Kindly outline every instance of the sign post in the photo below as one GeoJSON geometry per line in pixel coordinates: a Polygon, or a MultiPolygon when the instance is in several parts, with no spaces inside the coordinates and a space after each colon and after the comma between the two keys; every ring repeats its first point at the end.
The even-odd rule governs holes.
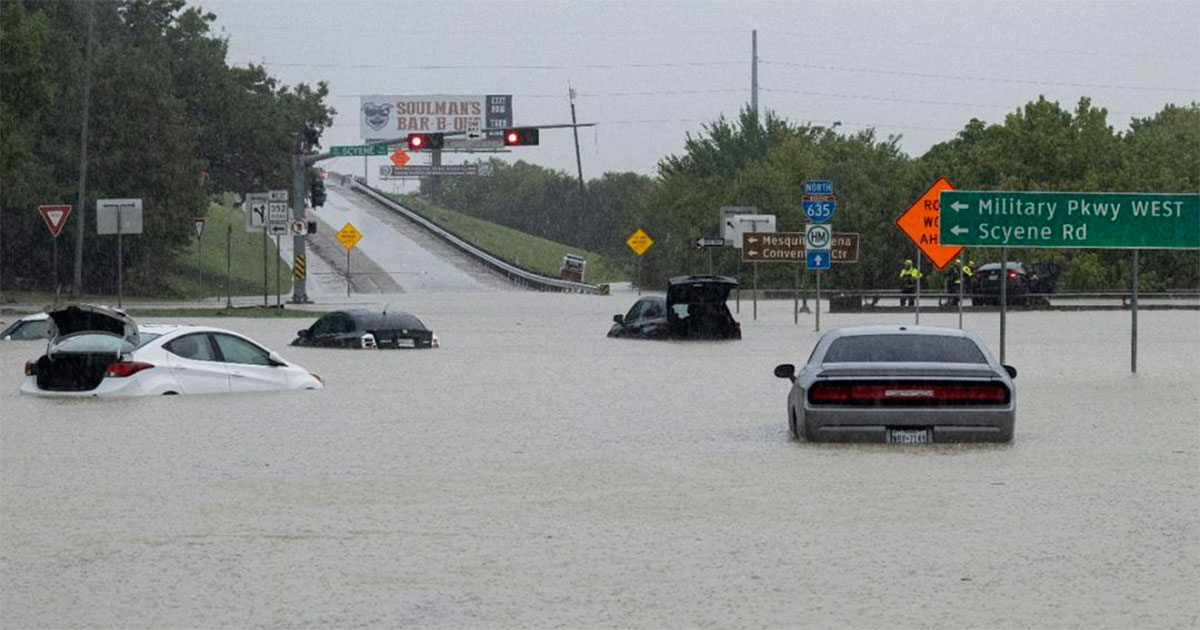
{"type": "Polygon", "coordinates": [[[123,261],[122,238],[123,233],[142,234],[142,199],[99,199],[97,203],[97,234],[118,234],[118,307],[122,307],[123,295],[123,261]]]}
{"type": "MultiPolygon", "coordinates": [[[[922,253],[941,271],[955,257],[962,251],[962,245],[942,245],[939,236],[939,195],[945,191],[953,191],[954,187],[944,177],[940,177],[893,222],[918,248],[918,271],[922,253]]],[[[921,278],[917,278],[917,295],[914,300],[915,322],[919,323],[920,308],[919,291],[921,278]]]]}
{"type": "Polygon", "coordinates": [[[352,249],[362,237],[361,233],[348,221],[339,231],[336,236],[339,241],[345,248],[347,252],[346,274],[347,286],[347,295],[349,298],[351,291],[351,279],[350,254],[352,249]]]}
{"type": "Polygon", "coordinates": [[[202,217],[197,217],[193,219],[197,238],[197,258],[198,280],[197,297],[202,301],[204,297],[203,292],[202,241],[202,236],[206,220],[202,217]]]}
{"type": "MultiPolygon", "coordinates": [[[[1007,269],[1007,248],[1012,247],[1045,248],[1116,248],[1133,249],[1131,369],[1136,374],[1138,250],[1142,248],[1171,249],[1200,249],[1200,195],[1176,193],[1021,192],[999,191],[946,191],[941,194],[942,209],[941,237],[944,241],[959,244],[1002,248],[1002,272],[1007,269]]],[[[1001,362],[1004,358],[1004,314],[1007,282],[1001,280],[1001,362]]]]}
{"type": "Polygon", "coordinates": [[[55,306],[58,302],[59,288],[59,277],[57,247],[57,239],[72,209],[70,205],[63,204],[61,205],[41,205],[38,209],[52,236],[53,276],[53,284],[55,291],[55,306]]]}
{"type": "Polygon", "coordinates": [[[641,295],[641,277],[642,257],[647,250],[652,246],[654,242],[646,232],[639,228],[626,241],[627,246],[634,252],[637,257],[637,276],[638,294],[641,295]]]}

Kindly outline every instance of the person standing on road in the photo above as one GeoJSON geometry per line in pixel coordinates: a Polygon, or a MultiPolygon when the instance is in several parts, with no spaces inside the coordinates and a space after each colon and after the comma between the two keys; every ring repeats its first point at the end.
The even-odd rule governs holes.
{"type": "Polygon", "coordinates": [[[959,304],[960,281],[964,290],[970,286],[971,272],[971,263],[964,264],[962,257],[955,259],[955,265],[950,272],[947,284],[948,291],[951,295],[947,301],[947,306],[955,306],[959,304]]]}
{"type": "Polygon", "coordinates": [[[915,306],[915,298],[911,294],[915,293],[917,282],[922,276],[920,271],[914,267],[911,259],[905,259],[903,268],[900,271],[900,282],[902,294],[900,301],[900,306],[915,306]]]}

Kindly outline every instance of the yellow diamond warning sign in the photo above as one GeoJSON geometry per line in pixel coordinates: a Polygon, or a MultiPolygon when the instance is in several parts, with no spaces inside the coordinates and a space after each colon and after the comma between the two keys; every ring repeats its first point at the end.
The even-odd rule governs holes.
{"type": "Polygon", "coordinates": [[[347,250],[353,248],[362,236],[352,224],[348,222],[339,230],[336,236],[339,241],[347,250]]]}
{"type": "Polygon", "coordinates": [[[628,238],[626,242],[628,246],[633,252],[639,256],[643,255],[652,245],[653,241],[648,234],[639,228],[628,238]]]}

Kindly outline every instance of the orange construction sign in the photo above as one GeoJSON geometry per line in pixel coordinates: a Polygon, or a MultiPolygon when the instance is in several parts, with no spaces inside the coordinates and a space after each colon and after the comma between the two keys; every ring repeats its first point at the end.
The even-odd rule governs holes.
{"type": "Polygon", "coordinates": [[[401,148],[397,148],[390,156],[391,162],[398,168],[403,168],[411,158],[401,148]]]}
{"type": "Polygon", "coordinates": [[[943,177],[939,177],[936,182],[895,220],[895,225],[910,238],[926,258],[934,264],[940,272],[964,249],[961,245],[944,246],[939,243],[939,199],[941,191],[952,191],[956,189],[943,177]]]}

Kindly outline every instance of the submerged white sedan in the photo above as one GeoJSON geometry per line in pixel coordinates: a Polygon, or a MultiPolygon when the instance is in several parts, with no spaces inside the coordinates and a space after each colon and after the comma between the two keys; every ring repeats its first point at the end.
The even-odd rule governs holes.
{"type": "Polygon", "coordinates": [[[52,323],[52,337],[43,356],[26,363],[21,393],[44,396],[125,396],[218,393],[296,389],[321,389],[324,385],[319,377],[244,336],[232,331],[214,327],[185,325],[139,325],[121,310],[99,305],[74,305],[49,313],[52,323]]]}

